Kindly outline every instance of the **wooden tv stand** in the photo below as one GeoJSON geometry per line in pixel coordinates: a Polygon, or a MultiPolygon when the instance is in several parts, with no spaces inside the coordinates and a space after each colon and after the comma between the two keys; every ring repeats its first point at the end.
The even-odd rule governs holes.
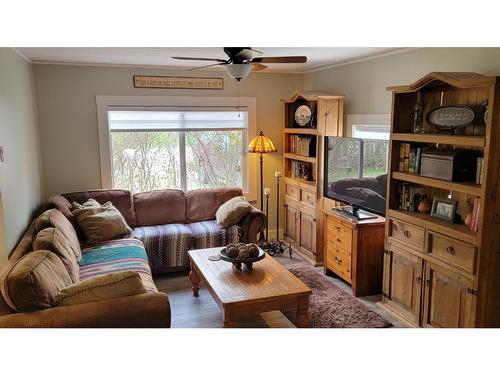
{"type": "Polygon", "coordinates": [[[347,217],[330,209],[324,209],[324,242],[325,256],[323,265],[325,274],[332,272],[351,284],[354,297],[358,297],[382,293],[384,238],[385,218],[378,216],[376,218],[358,221],[347,217]]]}

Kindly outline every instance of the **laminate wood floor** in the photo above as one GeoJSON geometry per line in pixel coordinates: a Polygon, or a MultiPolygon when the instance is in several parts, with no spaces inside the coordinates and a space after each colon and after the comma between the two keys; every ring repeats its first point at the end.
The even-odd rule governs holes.
{"type": "MultiPolygon", "coordinates": [[[[157,276],[154,280],[159,290],[168,294],[171,306],[172,321],[172,328],[219,328],[223,326],[222,312],[202,283],[198,297],[193,297],[191,289],[191,284],[188,278],[188,271],[157,276]]],[[[265,327],[278,328],[291,328],[295,327],[281,312],[277,311],[247,316],[238,320],[238,326],[244,328],[261,328],[265,327]]],[[[388,311],[380,307],[381,295],[358,298],[368,307],[379,314],[392,323],[394,327],[409,327],[406,323],[388,311]]],[[[274,257],[288,269],[300,267],[311,267],[317,272],[323,274],[323,267],[313,267],[298,254],[294,253],[291,260],[287,253],[274,257]]],[[[352,295],[352,290],[349,284],[336,277],[326,276],[328,280],[346,292],[352,295]]]]}

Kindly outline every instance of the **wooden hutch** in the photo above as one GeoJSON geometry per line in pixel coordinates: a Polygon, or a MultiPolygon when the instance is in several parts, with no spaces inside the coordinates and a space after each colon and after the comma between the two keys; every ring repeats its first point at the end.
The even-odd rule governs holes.
{"type": "Polygon", "coordinates": [[[298,252],[314,265],[320,265],[323,260],[323,216],[320,212],[323,205],[323,170],[324,136],[341,136],[343,132],[343,119],[344,97],[317,92],[300,92],[296,91],[289,99],[281,99],[285,104],[284,147],[284,157],[285,227],[285,239],[291,243],[294,250],[298,252]],[[296,110],[302,106],[307,106],[310,111],[310,119],[303,126],[299,125],[295,119],[296,110]]]}
{"type": "Polygon", "coordinates": [[[392,92],[392,110],[386,216],[383,293],[383,302],[389,309],[416,326],[427,327],[500,327],[500,196],[498,189],[500,182],[500,86],[499,77],[488,77],[472,73],[431,73],[411,85],[387,88],[392,92]],[[473,150],[477,156],[483,158],[483,178],[480,184],[457,181],[452,182],[399,171],[401,143],[456,150],[461,149],[473,150]],[[430,197],[451,197],[458,202],[457,212],[463,218],[457,222],[450,222],[432,217],[428,214],[404,210],[399,202],[402,184],[427,189],[430,197]],[[447,106],[467,106],[475,112],[474,122],[455,134],[438,134],[427,120],[427,115],[434,107],[447,106]],[[480,203],[477,215],[477,230],[472,230],[462,221],[470,209],[470,202],[478,199],[480,203]],[[417,134],[413,133],[416,102],[420,102],[423,129],[417,134]],[[487,115],[483,112],[487,103],[487,115]]]}

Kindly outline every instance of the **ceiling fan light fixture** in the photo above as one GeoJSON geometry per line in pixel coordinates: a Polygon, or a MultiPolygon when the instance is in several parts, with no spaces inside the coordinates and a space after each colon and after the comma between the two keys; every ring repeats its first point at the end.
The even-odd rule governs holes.
{"type": "Polygon", "coordinates": [[[250,64],[229,64],[224,66],[227,72],[230,76],[238,81],[247,77],[250,73],[252,69],[252,65],[250,64]]]}

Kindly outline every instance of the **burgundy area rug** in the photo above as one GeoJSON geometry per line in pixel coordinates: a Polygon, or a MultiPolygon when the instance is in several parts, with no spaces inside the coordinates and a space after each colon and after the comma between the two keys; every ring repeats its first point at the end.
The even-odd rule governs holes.
{"type": "MultiPolygon", "coordinates": [[[[290,272],[304,282],[312,291],[309,302],[309,312],[310,326],[313,328],[381,328],[393,325],[376,313],[371,310],[354,297],[341,290],[340,288],[332,284],[322,275],[309,268],[302,268],[290,269],[290,272]]],[[[295,311],[287,309],[281,312],[292,322],[294,321],[295,311]]]]}

